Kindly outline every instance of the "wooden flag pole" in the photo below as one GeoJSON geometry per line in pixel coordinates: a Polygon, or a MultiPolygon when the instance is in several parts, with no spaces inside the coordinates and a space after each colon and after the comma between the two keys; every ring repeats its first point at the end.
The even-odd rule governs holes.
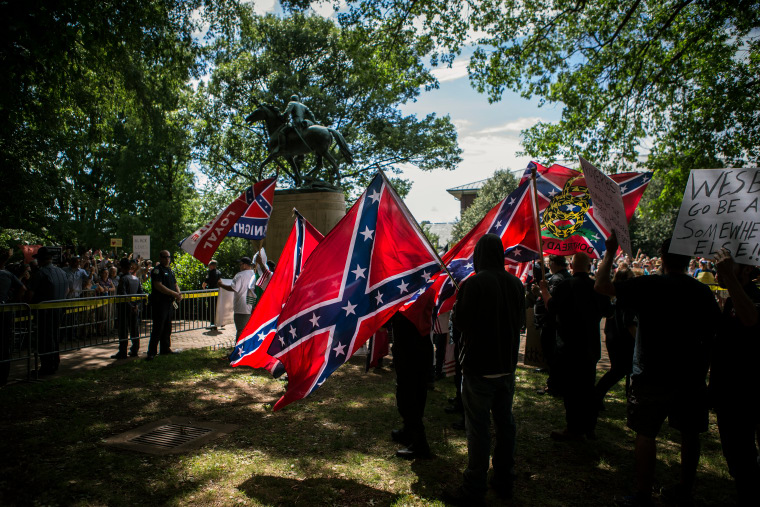
{"type": "Polygon", "coordinates": [[[378,169],[388,187],[393,193],[407,215],[412,218],[412,220],[420,233],[423,236],[438,260],[439,264],[449,277],[456,291],[458,291],[459,287],[456,281],[427,237],[417,221],[413,216],[403,201],[399,196],[392,184],[388,179],[382,169],[378,169]]]}
{"type": "Polygon", "coordinates": [[[545,280],[545,270],[543,250],[543,245],[540,226],[538,217],[539,215],[538,210],[537,187],[537,168],[535,164],[531,163],[529,167],[531,170],[531,176],[533,191],[533,211],[534,225],[536,236],[537,244],[539,248],[539,261],[541,268],[541,280],[545,280]]]}

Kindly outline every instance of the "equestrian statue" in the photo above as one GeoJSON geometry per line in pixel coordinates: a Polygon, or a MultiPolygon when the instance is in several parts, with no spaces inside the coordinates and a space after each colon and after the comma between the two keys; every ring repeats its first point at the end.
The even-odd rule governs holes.
{"type": "Polygon", "coordinates": [[[268,147],[268,156],[259,166],[260,173],[266,165],[277,157],[283,157],[288,161],[292,174],[286,170],[292,177],[297,187],[306,187],[337,188],[332,185],[315,178],[323,166],[323,158],[327,159],[334,171],[333,180],[338,185],[340,178],[338,162],[329,150],[334,140],[337,144],[340,152],[349,164],[353,163],[352,153],[342,135],[335,129],[318,125],[314,116],[307,106],[301,103],[297,95],[293,95],[285,110],[281,113],[274,107],[267,104],[261,104],[245,119],[248,124],[264,120],[269,137],[268,147]],[[306,174],[302,174],[300,166],[303,156],[313,152],[316,158],[316,166],[306,174]]]}

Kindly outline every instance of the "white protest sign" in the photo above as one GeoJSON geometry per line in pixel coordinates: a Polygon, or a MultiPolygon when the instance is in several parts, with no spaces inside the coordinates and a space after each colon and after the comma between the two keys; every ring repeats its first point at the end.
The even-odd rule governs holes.
{"type": "Polygon", "coordinates": [[[583,158],[579,157],[583,173],[590,193],[594,211],[594,217],[600,220],[607,230],[615,232],[620,246],[625,253],[633,258],[633,254],[627,220],[620,187],[617,183],[583,158]]]}
{"type": "Polygon", "coordinates": [[[150,235],[133,235],[133,246],[132,250],[134,259],[139,255],[144,259],[150,259],[150,235]]]}
{"type": "MultiPolygon", "coordinates": [[[[220,288],[217,303],[217,310],[215,324],[220,327],[230,324],[234,322],[233,314],[234,308],[234,292],[221,289],[220,288]]],[[[232,285],[232,279],[223,278],[222,281],[225,285],[232,285]]]]}
{"type": "Polygon", "coordinates": [[[760,266],[760,167],[750,169],[708,169],[692,170],[687,183],[670,247],[670,252],[692,256],[711,257],[722,248],[728,248],[736,262],[760,266]]]}

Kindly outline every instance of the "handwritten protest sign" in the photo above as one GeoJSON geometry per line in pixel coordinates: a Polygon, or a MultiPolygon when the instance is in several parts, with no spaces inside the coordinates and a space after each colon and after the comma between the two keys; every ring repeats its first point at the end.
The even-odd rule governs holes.
{"type": "Polygon", "coordinates": [[[722,248],[727,248],[738,263],[760,265],[760,168],[750,169],[704,169],[691,171],[676,224],[670,249],[671,252],[692,256],[711,257],[722,248]]]}
{"type": "Polygon", "coordinates": [[[632,249],[627,220],[620,187],[617,183],[583,158],[579,157],[584,176],[591,195],[591,199],[593,203],[594,217],[600,220],[607,230],[615,232],[620,246],[624,252],[633,257],[632,249]]]}
{"type": "Polygon", "coordinates": [[[133,252],[135,259],[139,256],[146,260],[150,258],[150,235],[133,235],[133,252]]]}

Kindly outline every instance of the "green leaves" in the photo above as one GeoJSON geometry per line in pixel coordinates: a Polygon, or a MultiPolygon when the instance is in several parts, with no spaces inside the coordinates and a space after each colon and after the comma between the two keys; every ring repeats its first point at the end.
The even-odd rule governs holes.
{"type": "Polygon", "coordinates": [[[479,191],[477,196],[470,206],[463,212],[461,219],[453,226],[451,242],[453,244],[460,240],[466,234],[498,203],[505,198],[518,187],[519,178],[507,170],[501,169],[495,171],[493,176],[485,183],[479,191]]]}
{"type": "MultiPolygon", "coordinates": [[[[443,54],[455,56],[464,45],[476,45],[469,67],[472,86],[497,102],[507,88],[528,97],[537,96],[542,103],[563,105],[562,119],[556,124],[538,124],[523,132],[525,154],[548,161],[581,155],[610,172],[630,169],[648,155],[645,165],[657,170],[657,178],[671,172],[661,198],[664,207],[679,203],[683,186],[690,168],[756,165],[760,159],[759,79],[760,45],[756,27],[760,26],[760,5],[754,1],[710,2],[695,0],[601,0],[594,2],[574,0],[515,0],[399,2],[385,1],[354,3],[350,13],[340,17],[345,25],[376,26],[401,30],[413,26],[443,54]]],[[[438,61],[435,50],[431,61],[438,61]]]]}

